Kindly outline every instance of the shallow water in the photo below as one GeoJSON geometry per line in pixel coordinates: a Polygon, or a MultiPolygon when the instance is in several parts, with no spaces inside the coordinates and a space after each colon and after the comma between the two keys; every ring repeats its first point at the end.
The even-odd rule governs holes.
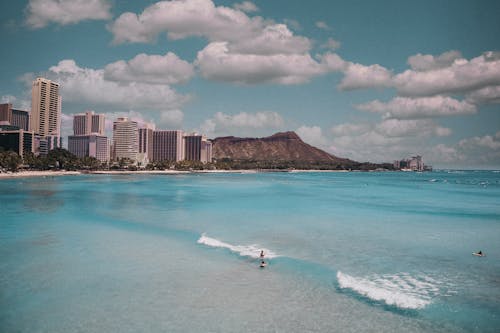
{"type": "Polygon", "coordinates": [[[126,332],[149,331],[187,332],[403,332],[499,332],[500,325],[500,172],[461,172],[399,173],[279,173],[156,175],[97,175],[1,180],[0,185],[1,220],[0,231],[0,332],[126,332]],[[259,269],[260,249],[265,250],[268,267],[259,269]],[[481,249],[487,257],[475,257],[470,254],[481,249]]]}

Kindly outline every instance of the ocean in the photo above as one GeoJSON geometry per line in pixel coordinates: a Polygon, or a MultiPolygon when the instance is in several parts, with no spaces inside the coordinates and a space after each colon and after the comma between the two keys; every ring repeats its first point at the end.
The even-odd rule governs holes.
{"type": "Polygon", "coordinates": [[[496,171],[435,171],[426,173],[399,172],[341,173],[317,172],[180,174],[176,175],[89,175],[0,180],[0,332],[500,332],[500,173],[496,171]],[[261,249],[268,267],[259,268],[261,249]],[[482,257],[471,255],[480,249],[487,255],[482,257]]]}

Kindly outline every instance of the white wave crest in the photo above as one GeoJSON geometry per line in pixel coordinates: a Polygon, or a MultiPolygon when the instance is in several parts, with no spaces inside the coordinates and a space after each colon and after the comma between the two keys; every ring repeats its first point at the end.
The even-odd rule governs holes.
{"type": "Polygon", "coordinates": [[[415,278],[406,273],[391,275],[374,275],[368,278],[355,277],[342,273],[340,270],[337,274],[337,278],[340,288],[345,288],[350,289],[361,295],[377,301],[383,302],[390,305],[405,309],[421,309],[432,303],[432,298],[438,296],[440,289],[438,281],[429,277],[425,276],[415,278]]]}
{"type": "Polygon", "coordinates": [[[254,258],[260,258],[261,249],[265,254],[265,258],[270,259],[280,256],[268,249],[259,246],[255,244],[251,245],[233,245],[219,240],[214,238],[209,237],[204,234],[202,234],[197,243],[212,247],[226,248],[233,252],[237,253],[241,256],[249,257],[254,258]]]}

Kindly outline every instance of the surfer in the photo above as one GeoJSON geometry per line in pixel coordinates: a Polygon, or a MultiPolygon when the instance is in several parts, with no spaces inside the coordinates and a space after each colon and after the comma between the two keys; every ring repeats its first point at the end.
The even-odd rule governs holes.
{"type": "Polygon", "coordinates": [[[482,256],[483,254],[481,250],[477,252],[477,254],[482,256]]]}
{"type": "Polygon", "coordinates": [[[260,267],[263,268],[267,265],[266,264],[264,260],[261,260],[260,267]]]}
{"type": "Polygon", "coordinates": [[[262,249],[260,253],[260,258],[264,258],[264,252],[262,249]]]}

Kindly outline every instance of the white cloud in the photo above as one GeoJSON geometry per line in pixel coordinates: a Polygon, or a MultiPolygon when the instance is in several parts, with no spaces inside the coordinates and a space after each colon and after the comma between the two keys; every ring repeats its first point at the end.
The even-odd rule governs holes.
{"type": "Polygon", "coordinates": [[[405,96],[430,96],[440,94],[461,94],[481,89],[490,86],[495,86],[500,85],[500,54],[493,52],[487,52],[482,55],[470,60],[462,59],[454,59],[453,63],[447,67],[443,67],[421,71],[408,70],[395,76],[393,80],[396,88],[399,94],[405,96]]]}
{"type": "Polygon", "coordinates": [[[138,82],[121,82],[109,81],[105,79],[103,69],[82,68],[77,65],[74,60],[67,59],[61,61],[55,66],[51,66],[44,76],[59,83],[61,87],[61,94],[63,101],[63,108],[65,102],[72,102],[103,106],[109,108],[142,109],[171,110],[178,109],[189,100],[189,96],[184,96],[179,94],[166,85],[156,85],[138,82]]]}
{"type": "Polygon", "coordinates": [[[225,135],[238,135],[238,136],[251,134],[262,133],[268,130],[274,130],[281,129],[284,125],[284,120],[277,112],[261,112],[251,113],[243,112],[233,115],[226,114],[218,111],[213,117],[206,120],[203,123],[200,127],[200,131],[210,137],[225,135]]]}
{"type": "Polygon", "coordinates": [[[203,77],[213,80],[249,84],[254,84],[266,82],[285,84],[294,84],[303,83],[308,81],[315,76],[326,73],[326,66],[317,62],[308,54],[279,54],[267,56],[235,53],[231,53],[226,42],[218,42],[216,43],[211,43],[202,50],[198,52],[196,63],[200,70],[203,77]]]}
{"type": "Polygon", "coordinates": [[[178,110],[172,110],[168,111],[162,111],[160,114],[160,118],[159,123],[163,126],[172,129],[181,128],[183,123],[184,115],[182,111],[178,110]]]}
{"type": "Polygon", "coordinates": [[[242,1],[244,2],[234,4],[233,7],[237,10],[238,10],[249,13],[259,11],[259,9],[253,2],[249,1],[242,1]]]}
{"type": "Polygon", "coordinates": [[[53,22],[62,25],[72,24],[86,20],[106,20],[111,18],[110,8],[112,7],[108,0],[30,0],[26,8],[27,15],[26,24],[30,27],[35,29],[44,27],[53,22]]]}
{"type": "Polygon", "coordinates": [[[319,21],[315,22],[316,27],[323,30],[329,30],[331,29],[327,23],[323,21],[319,21]]]}
{"type": "Polygon", "coordinates": [[[179,39],[192,36],[205,37],[212,41],[236,41],[259,34],[264,25],[264,20],[259,17],[249,18],[243,11],[221,6],[217,6],[210,0],[174,0],[170,1],[161,1],[149,6],[139,15],[129,12],[120,15],[109,27],[114,36],[114,43],[132,42],[153,42],[159,33],[167,32],[170,39],[179,39]]]}
{"type": "Polygon", "coordinates": [[[335,40],[332,38],[328,38],[328,39],[325,43],[320,46],[325,49],[335,50],[339,48],[340,48],[341,44],[340,42],[335,40]]]}
{"type": "Polygon", "coordinates": [[[338,87],[342,90],[349,90],[365,88],[371,88],[390,87],[392,83],[391,80],[392,72],[377,64],[367,66],[355,63],[349,63],[344,71],[344,76],[338,87]]]}
{"type": "Polygon", "coordinates": [[[20,99],[15,96],[11,95],[3,95],[0,100],[0,103],[11,103],[13,108],[16,109],[27,110],[31,110],[31,101],[29,100],[24,99],[20,99]]]}
{"type": "Polygon", "coordinates": [[[107,65],[104,69],[104,79],[111,81],[126,82],[141,82],[155,84],[171,84],[184,83],[190,80],[194,74],[193,66],[189,63],[181,59],[171,51],[163,56],[159,55],[148,55],[143,53],[136,56],[132,59],[128,61],[121,60],[107,65]]]}
{"type": "Polygon", "coordinates": [[[491,86],[476,90],[466,94],[466,99],[470,102],[476,104],[500,104],[500,85],[495,86],[491,86]]]}
{"type": "Polygon", "coordinates": [[[460,101],[449,97],[439,96],[416,98],[396,97],[386,103],[377,100],[355,106],[357,109],[371,112],[384,113],[385,118],[391,117],[401,119],[422,118],[433,117],[450,116],[468,114],[473,114],[477,112],[476,106],[466,101],[460,101]]]}
{"type": "Polygon", "coordinates": [[[387,137],[407,137],[414,136],[418,137],[439,136],[447,136],[451,134],[451,129],[441,127],[431,120],[427,119],[412,119],[408,120],[390,119],[385,119],[374,127],[375,131],[387,137]]]}
{"type": "Polygon", "coordinates": [[[296,132],[303,141],[313,146],[319,147],[323,147],[327,144],[327,140],[323,135],[321,127],[317,126],[300,126],[296,131],[296,132]]]}
{"type": "Polygon", "coordinates": [[[425,71],[437,69],[451,66],[455,60],[462,58],[461,52],[452,50],[444,53],[438,56],[417,54],[408,58],[408,63],[414,71],[425,71]]]}

